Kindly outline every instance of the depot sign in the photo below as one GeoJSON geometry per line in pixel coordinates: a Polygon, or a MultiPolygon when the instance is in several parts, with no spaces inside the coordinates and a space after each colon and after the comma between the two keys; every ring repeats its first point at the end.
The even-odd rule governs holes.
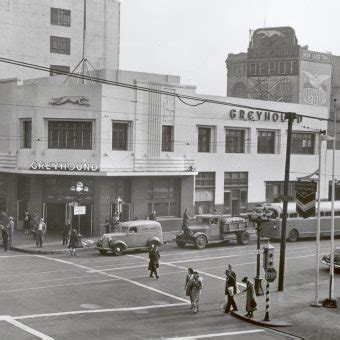
{"type": "Polygon", "coordinates": [[[94,172],[99,171],[99,170],[98,166],[94,163],[69,162],[49,162],[37,161],[33,161],[30,166],[30,170],[40,170],[61,171],[70,171],[79,172],[77,171],[94,172]]]}
{"type": "MultiPolygon", "coordinates": [[[[260,121],[284,122],[285,120],[285,114],[283,113],[279,113],[266,111],[250,110],[242,110],[230,109],[229,114],[230,118],[234,120],[238,119],[239,120],[260,121]]],[[[297,123],[300,123],[302,120],[302,116],[298,115],[297,116],[297,123]]]]}

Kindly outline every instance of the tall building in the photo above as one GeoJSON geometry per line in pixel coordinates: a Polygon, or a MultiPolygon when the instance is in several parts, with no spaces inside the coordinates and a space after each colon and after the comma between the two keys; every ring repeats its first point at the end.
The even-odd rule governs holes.
{"type": "Polygon", "coordinates": [[[252,32],[247,53],[229,54],[226,61],[227,71],[227,96],[232,97],[250,98],[264,100],[325,106],[329,107],[331,94],[332,54],[310,51],[307,46],[299,46],[294,29],[290,27],[274,27],[272,28],[259,28],[252,32]]]}
{"type": "MultiPolygon", "coordinates": [[[[120,14],[120,3],[116,0],[13,0],[9,1],[1,1],[0,8],[0,29],[2,33],[0,37],[1,57],[17,60],[65,71],[72,71],[82,58],[83,47],[84,1],[86,5],[86,33],[85,56],[95,69],[105,68],[118,70],[119,64],[120,14]]],[[[28,79],[46,76],[46,72],[22,68],[0,62],[0,79],[9,78],[28,79]]]]}

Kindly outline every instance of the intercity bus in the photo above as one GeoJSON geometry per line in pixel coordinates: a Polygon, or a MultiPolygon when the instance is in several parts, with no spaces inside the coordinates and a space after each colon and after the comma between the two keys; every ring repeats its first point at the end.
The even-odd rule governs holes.
{"type": "MultiPolygon", "coordinates": [[[[296,211],[296,202],[289,202],[287,211],[288,215],[287,222],[287,241],[294,242],[301,238],[316,237],[317,215],[313,217],[305,218],[299,217],[296,211]]],[[[262,223],[262,227],[261,236],[276,240],[281,240],[282,213],[283,203],[271,203],[266,205],[266,209],[272,211],[272,218],[267,222],[262,223]]],[[[320,202],[320,236],[330,236],[331,230],[331,217],[332,213],[330,201],[320,202]]],[[[334,201],[335,219],[335,235],[340,235],[340,201],[334,201]]]]}

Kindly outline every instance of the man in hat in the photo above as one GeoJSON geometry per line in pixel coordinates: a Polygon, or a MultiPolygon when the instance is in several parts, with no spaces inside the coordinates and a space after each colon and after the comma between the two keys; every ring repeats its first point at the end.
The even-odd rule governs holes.
{"type": "Polygon", "coordinates": [[[4,251],[7,251],[8,249],[8,237],[9,237],[7,228],[3,225],[1,225],[2,235],[4,251]]]}
{"type": "Polygon", "coordinates": [[[46,230],[46,225],[43,218],[41,218],[39,223],[36,226],[36,234],[35,232],[36,238],[36,247],[39,248],[43,248],[43,235],[45,234],[46,230]]]}

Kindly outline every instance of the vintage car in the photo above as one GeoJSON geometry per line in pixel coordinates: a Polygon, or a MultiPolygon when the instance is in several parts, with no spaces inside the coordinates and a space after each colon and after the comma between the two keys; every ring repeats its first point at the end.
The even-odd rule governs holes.
{"type": "Polygon", "coordinates": [[[196,224],[190,226],[185,230],[180,231],[176,236],[176,242],[177,246],[183,248],[187,244],[194,244],[199,249],[203,249],[209,243],[237,240],[238,243],[244,245],[248,244],[250,237],[249,231],[254,232],[255,230],[253,223],[248,221],[246,218],[236,217],[230,217],[230,215],[223,215],[205,214],[196,216],[196,224]]]}
{"type": "Polygon", "coordinates": [[[104,234],[98,242],[97,241],[96,247],[102,255],[111,252],[115,255],[120,255],[128,249],[145,248],[150,248],[152,244],[159,246],[163,245],[163,238],[162,229],[160,223],[156,221],[142,220],[135,220],[121,223],[116,227],[116,231],[112,233],[104,234]]]}
{"type": "MultiPolygon", "coordinates": [[[[334,268],[338,270],[340,270],[340,247],[336,247],[334,251],[334,268]]],[[[330,266],[330,254],[328,255],[324,255],[321,262],[326,265],[329,266],[330,266]]]]}

